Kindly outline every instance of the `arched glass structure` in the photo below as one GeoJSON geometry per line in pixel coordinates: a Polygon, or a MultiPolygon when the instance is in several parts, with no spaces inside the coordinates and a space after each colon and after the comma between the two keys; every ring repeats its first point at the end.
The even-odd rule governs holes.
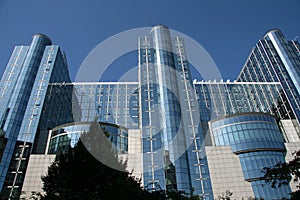
{"type": "Polygon", "coordinates": [[[229,145],[232,147],[232,151],[239,156],[240,161],[244,176],[245,181],[251,182],[253,192],[256,198],[271,199],[277,199],[288,198],[291,191],[290,186],[283,186],[279,188],[272,188],[270,183],[266,183],[263,179],[265,167],[272,167],[280,162],[285,162],[285,158],[286,150],[284,144],[284,140],[274,117],[268,114],[258,113],[244,113],[242,114],[236,114],[223,117],[210,121],[210,125],[213,145],[222,146],[229,145]]]}
{"type": "MultiPolygon", "coordinates": [[[[58,152],[58,151],[65,152],[71,147],[72,149],[76,145],[82,133],[88,132],[90,127],[91,123],[87,122],[81,122],[79,123],[70,123],[59,126],[51,130],[51,134],[49,143],[48,154],[54,154],[58,152]]],[[[124,154],[128,152],[128,132],[127,128],[113,124],[100,122],[100,127],[109,133],[108,139],[110,140],[112,144],[114,149],[119,153],[124,154]]]]}

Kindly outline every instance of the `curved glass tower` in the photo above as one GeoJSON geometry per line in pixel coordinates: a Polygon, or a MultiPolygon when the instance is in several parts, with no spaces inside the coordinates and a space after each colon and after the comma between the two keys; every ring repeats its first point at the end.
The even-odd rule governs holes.
{"type": "MultiPolygon", "coordinates": [[[[45,104],[51,100],[46,98],[47,89],[50,82],[70,82],[66,59],[64,54],[57,45],[52,45],[51,41],[46,35],[40,34],[34,35],[30,46],[17,46],[14,50],[1,80],[0,85],[0,123],[2,134],[1,145],[3,149],[0,156],[0,183],[1,197],[12,199],[18,199],[20,194],[28,162],[29,156],[32,151],[38,152],[40,147],[44,149],[48,135],[48,131],[45,124],[52,120],[52,126],[63,121],[64,117],[72,119],[72,115],[67,117],[61,114],[61,119],[54,119],[60,111],[57,110],[50,113],[42,112],[45,104]],[[38,140],[39,145],[32,145],[38,140]]],[[[58,99],[51,99],[53,102],[58,99]]],[[[64,98],[68,96],[66,93],[64,98]]]]}
{"type": "MultiPolygon", "coordinates": [[[[282,96],[284,104],[283,107],[287,108],[288,112],[282,112],[278,113],[278,117],[282,119],[295,119],[300,123],[300,49],[300,45],[298,41],[286,39],[280,30],[276,29],[272,29],[265,34],[263,38],[259,41],[253,49],[246,62],[237,80],[245,82],[280,82],[282,86],[282,96]]],[[[298,136],[300,139],[300,134],[298,131],[298,136]]]]}
{"type": "Polygon", "coordinates": [[[143,172],[144,187],[150,191],[164,190],[165,191],[183,191],[189,194],[194,190],[194,193],[202,196],[208,199],[212,197],[211,187],[205,154],[205,150],[202,146],[203,141],[200,133],[199,120],[199,110],[196,106],[196,101],[194,90],[190,78],[190,73],[184,47],[183,41],[180,37],[171,38],[169,28],[159,25],[152,28],[149,37],[139,37],[139,67],[140,99],[141,107],[139,120],[142,132],[143,146],[143,172]]]}
{"type": "MultiPolygon", "coordinates": [[[[273,29],[266,33],[264,37],[265,40],[270,41],[278,55],[282,63],[285,67],[285,69],[298,93],[299,95],[300,93],[300,78],[299,57],[296,52],[297,47],[294,43],[287,41],[281,31],[277,29],[273,29]]],[[[279,77],[282,78],[284,77],[279,77]]]]}

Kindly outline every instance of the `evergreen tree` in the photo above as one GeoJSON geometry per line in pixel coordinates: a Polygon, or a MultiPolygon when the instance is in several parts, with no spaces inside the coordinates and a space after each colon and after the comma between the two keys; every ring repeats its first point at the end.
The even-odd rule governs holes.
{"type": "Polygon", "coordinates": [[[57,200],[62,199],[66,200],[83,199],[117,200],[121,199],[140,200],[189,200],[187,199],[198,200],[199,196],[191,194],[190,197],[189,196],[176,191],[166,194],[163,190],[150,193],[147,191],[142,189],[140,181],[131,175],[133,174],[126,171],[127,162],[120,162],[111,144],[108,140],[109,133],[100,129],[99,123],[96,120],[91,124],[89,132],[82,134],[79,141],[74,148],[70,147],[68,151],[58,154],[55,161],[49,166],[47,175],[42,177],[44,194],[33,194],[32,198],[35,199],[57,200]],[[101,162],[94,157],[90,152],[101,152],[101,162]],[[102,163],[108,163],[111,165],[108,166],[102,163]],[[114,166],[115,170],[109,166],[114,166]]]}
{"type": "Polygon", "coordinates": [[[299,188],[295,191],[291,193],[291,199],[293,200],[300,199],[300,185],[299,181],[300,177],[300,150],[298,150],[298,151],[294,153],[294,159],[288,162],[282,163],[278,163],[275,167],[271,168],[265,168],[265,174],[264,178],[265,178],[267,182],[271,182],[272,183],[272,187],[280,187],[283,185],[288,185],[293,179],[293,181],[298,183],[297,188],[299,188]]]}
{"type": "Polygon", "coordinates": [[[144,198],[148,193],[143,190],[140,186],[140,181],[133,177],[130,173],[126,172],[126,162],[120,162],[112,149],[111,145],[105,136],[101,136],[102,131],[100,129],[98,122],[94,121],[91,125],[89,132],[83,134],[75,147],[68,150],[68,152],[58,154],[57,158],[48,169],[47,175],[42,177],[43,184],[43,189],[46,195],[40,195],[42,199],[112,199],[148,199],[144,198]],[[103,156],[119,167],[123,171],[113,169],[99,161],[88,152],[91,151],[99,151],[106,156],[103,156]]]}

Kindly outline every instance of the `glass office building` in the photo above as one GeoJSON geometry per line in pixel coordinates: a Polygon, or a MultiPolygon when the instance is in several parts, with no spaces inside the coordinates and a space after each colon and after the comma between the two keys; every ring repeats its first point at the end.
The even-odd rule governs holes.
{"type": "Polygon", "coordinates": [[[67,105],[61,107],[64,109],[45,112],[46,106],[55,102],[66,103],[64,99],[71,98],[70,94],[64,91],[64,97],[55,97],[50,100],[47,96],[47,89],[50,82],[70,82],[66,59],[64,54],[57,45],[53,45],[50,39],[46,35],[38,34],[34,35],[30,46],[16,46],[9,61],[0,83],[0,121],[3,134],[2,146],[5,148],[0,156],[1,160],[0,165],[0,184],[1,196],[5,198],[18,199],[20,194],[28,160],[31,152],[39,152],[41,144],[45,148],[48,135],[48,128],[54,127],[63,121],[67,122],[72,116],[68,115],[64,117],[63,112],[71,107],[67,105]],[[57,119],[58,114],[61,118],[57,119]]]}
{"type": "Polygon", "coordinates": [[[238,82],[236,81],[232,82],[228,81],[224,82],[208,81],[202,81],[194,83],[200,111],[200,119],[203,124],[202,127],[205,133],[209,130],[207,122],[215,118],[227,115],[248,112],[256,112],[269,113],[276,116],[279,119],[293,119],[294,113],[288,104],[286,104],[286,97],[283,92],[280,82],[238,82]],[[289,112],[289,116],[285,114],[289,112]]]}
{"type": "Polygon", "coordinates": [[[65,56],[58,46],[52,44],[47,36],[39,34],[35,36],[30,46],[16,46],[0,83],[0,108],[1,130],[0,141],[5,148],[0,148],[1,158],[0,178],[1,196],[5,198],[18,199],[22,191],[21,197],[27,198],[32,190],[41,191],[40,173],[45,173],[54,153],[65,150],[75,145],[81,134],[96,117],[101,124],[105,124],[114,135],[110,138],[119,153],[128,160],[128,164],[142,181],[143,187],[149,191],[182,191],[188,194],[192,192],[206,199],[214,199],[228,190],[234,193],[233,198],[238,199],[254,197],[275,198],[288,197],[290,190],[289,186],[276,190],[272,189],[261,180],[263,167],[268,167],[285,160],[285,156],[300,146],[298,74],[299,66],[299,43],[295,41],[287,41],[278,29],[267,33],[252,51],[237,81],[192,81],[184,42],[181,37],[171,36],[169,29],[161,24],[152,28],[149,35],[138,37],[138,82],[70,82],[65,56]],[[42,168],[40,162],[46,163],[42,168]]]}
{"type": "Polygon", "coordinates": [[[278,199],[287,198],[291,190],[287,184],[279,188],[271,188],[272,183],[267,183],[263,180],[264,174],[263,167],[272,167],[280,162],[285,162],[285,156],[286,150],[284,144],[284,139],[281,133],[274,117],[268,114],[256,113],[241,113],[243,114],[228,115],[224,117],[217,118],[209,122],[211,129],[213,145],[220,146],[231,146],[233,154],[238,155],[242,169],[245,181],[250,182],[253,190],[254,196],[258,198],[269,199],[278,199]]]}
{"type": "Polygon", "coordinates": [[[143,177],[144,187],[150,191],[160,190],[171,191],[178,190],[190,194],[193,188],[195,193],[207,198],[212,198],[212,192],[203,144],[201,129],[197,121],[199,110],[197,109],[196,98],[191,80],[190,72],[184,46],[183,40],[179,37],[171,38],[169,28],[160,25],[152,28],[149,36],[140,37],[138,41],[139,64],[140,104],[140,129],[142,130],[143,154],[143,177]]]}
{"type": "MultiPolygon", "coordinates": [[[[59,126],[52,129],[51,134],[49,141],[49,147],[47,150],[48,154],[52,154],[63,153],[67,152],[70,148],[74,148],[79,140],[81,135],[88,132],[90,128],[91,124],[90,122],[78,122],[74,123],[70,123],[59,126]]],[[[102,130],[108,133],[108,139],[111,143],[113,148],[117,153],[122,154],[126,154],[128,151],[128,129],[124,127],[113,124],[100,122],[100,126],[102,130]]]]}
{"type": "Polygon", "coordinates": [[[280,82],[282,86],[283,92],[286,97],[286,106],[290,106],[291,109],[290,112],[282,113],[287,118],[292,118],[297,119],[298,123],[300,122],[300,52],[300,45],[298,41],[292,40],[287,40],[284,36],[281,31],[277,29],[273,29],[266,33],[263,38],[256,45],[253,49],[246,62],[237,80],[245,82],[280,82]],[[296,116],[292,116],[293,113],[296,116]],[[291,115],[291,110],[293,112],[291,115]]]}
{"type": "MultiPolygon", "coordinates": [[[[288,118],[284,113],[290,113],[290,116],[294,116],[293,111],[284,103],[286,98],[282,92],[283,90],[280,82],[230,82],[202,81],[194,83],[200,109],[200,120],[205,138],[205,142],[214,195],[214,198],[228,190],[234,193],[233,198],[240,199],[254,197],[268,199],[288,197],[290,190],[289,186],[285,188],[273,189],[262,180],[261,180],[263,168],[273,166],[280,161],[284,161],[286,153],[284,143],[291,144],[291,135],[294,135],[293,141],[295,145],[299,145],[299,139],[297,136],[298,124],[294,122],[292,117],[288,118]],[[256,159],[263,159],[263,165],[252,164],[256,167],[256,178],[249,178],[249,173],[245,173],[245,167],[243,164],[244,155],[248,159],[248,154],[244,154],[247,150],[251,156],[250,163],[256,159]],[[224,165],[229,169],[221,172],[230,174],[232,170],[231,176],[225,176],[220,172],[220,167],[224,165]],[[239,187],[230,183],[239,181],[239,187]],[[242,175],[244,180],[233,177],[242,175]],[[256,135],[260,133],[264,135],[260,138],[256,135]],[[231,151],[226,150],[226,146],[230,147],[231,151]],[[272,127],[270,127],[268,120],[272,122],[272,127]],[[224,154],[220,152],[227,152],[222,157],[218,156],[224,154]],[[249,141],[258,146],[254,147],[249,141]],[[275,158],[268,161],[270,156],[275,158]],[[231,162],[230,166],[225,163],[231,162]],[[247,190],[250,186],[252,191],[247,190]],[[266,149],[272,149],[270,152],[266,149]],[[224,188],[222,185],[228,185],[224,188]],[[266,126],[261,124],[267,123],[266,126]],[[287,128],[291,125],[291,129],[287,128]],[[237,159],[235,155],[239,155],[237,159]],[[245,182],[252,183],[250,185],[245,182]]],[[[291,154],[292,150],[287,153],[291,154]]]]}

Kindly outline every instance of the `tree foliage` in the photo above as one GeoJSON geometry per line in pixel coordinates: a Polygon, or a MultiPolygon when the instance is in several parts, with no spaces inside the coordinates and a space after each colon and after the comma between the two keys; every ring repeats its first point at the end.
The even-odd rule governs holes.
{"type": "Polygon", "coordinates": [[[265,168],[265,175],[264,177],[267,182],[271,182],[272,183],[272,187],[280,187],[283,185],[287,185],[292,181],[297,182],[297,190],[292,192],[291,195],[291,199],[300,199],[300,185],[299,181],[300,177],[300,150],[298,150],[298,151],[294,153],[294,159],[288,162],[275,164],[275,167],[271,168],[265,168]]]}
{"type": "Polygon", "coordinates": [[[91,125],[89,133],[84,133],[74,148],[69,148],[68,152],[58,154],[56,161],[49,166],[47,175],[42,177],[43,185],[43,189],[46,195],[41,195],[41,199],[123,199],[142,199],[146,194],[140,186],[140,182],[134,177],[126,171],[126,162],[120,162],[112,149],[108,140],[102,140],[100,128],[98,123],[95,120],[91,125]],[[98,150],[119,165],[119,168],[124,170],[122,171],[113,169],[99,161],[95,157],[88,152],[92,150],[94,151],[98,150]],[[96,146],[94,141],[99,141],[96,146]],[[82,141],[85,141],[84,145],[82,141]]]}
{"type": "Polygon", "coordinates": [[[219,195],[218,198],[220,200],[230,200],[230,197],[234,194],[228,190],[227,191],[226,189],[225,194],[219,195]]]}
{"type": "Polygon", "coordinates": [[[4,152],[6,146],[7,140],[5,137],[4,131],[1,129],[0,130],[0,161],[2,158],[2,156],[4,152]]]}
{"type": "MultiPolygon", "coordinates": [[[[96,121],[92,123],[89,131],[81,136],[80,140],[74,148],[70,148],[69,151],[57,155],[57,159],[49,166],[47,175],[42,177],[44,194],[34,194],[32,199],[45,199],[49,200],[70,199],[97,199],[108,200],[129,199],[133,200],[137,199],[154,200],[162,200],[166,199],[183,200],[191,199],[196,200],[200,198],[197,196],[187,197],[179,192],[173,192],[166,195],[164,191],[150,192],[142,189],[140,180],[132,176],[132,174],[126,171],[126,162],[121,162],[116,155],[110,143],[105,139],[99,135],[99,125],[96,121]],[[95,149],[105,155],[105,158],[113,160],[120,170],[113,169],[99,161],[88,152],[92,150],[96,150],[95,149]],[[94,141],[97,141],[96,146],[94,141]]],[[[109,133],[105,132],[106,138],[109,133]]]]}

